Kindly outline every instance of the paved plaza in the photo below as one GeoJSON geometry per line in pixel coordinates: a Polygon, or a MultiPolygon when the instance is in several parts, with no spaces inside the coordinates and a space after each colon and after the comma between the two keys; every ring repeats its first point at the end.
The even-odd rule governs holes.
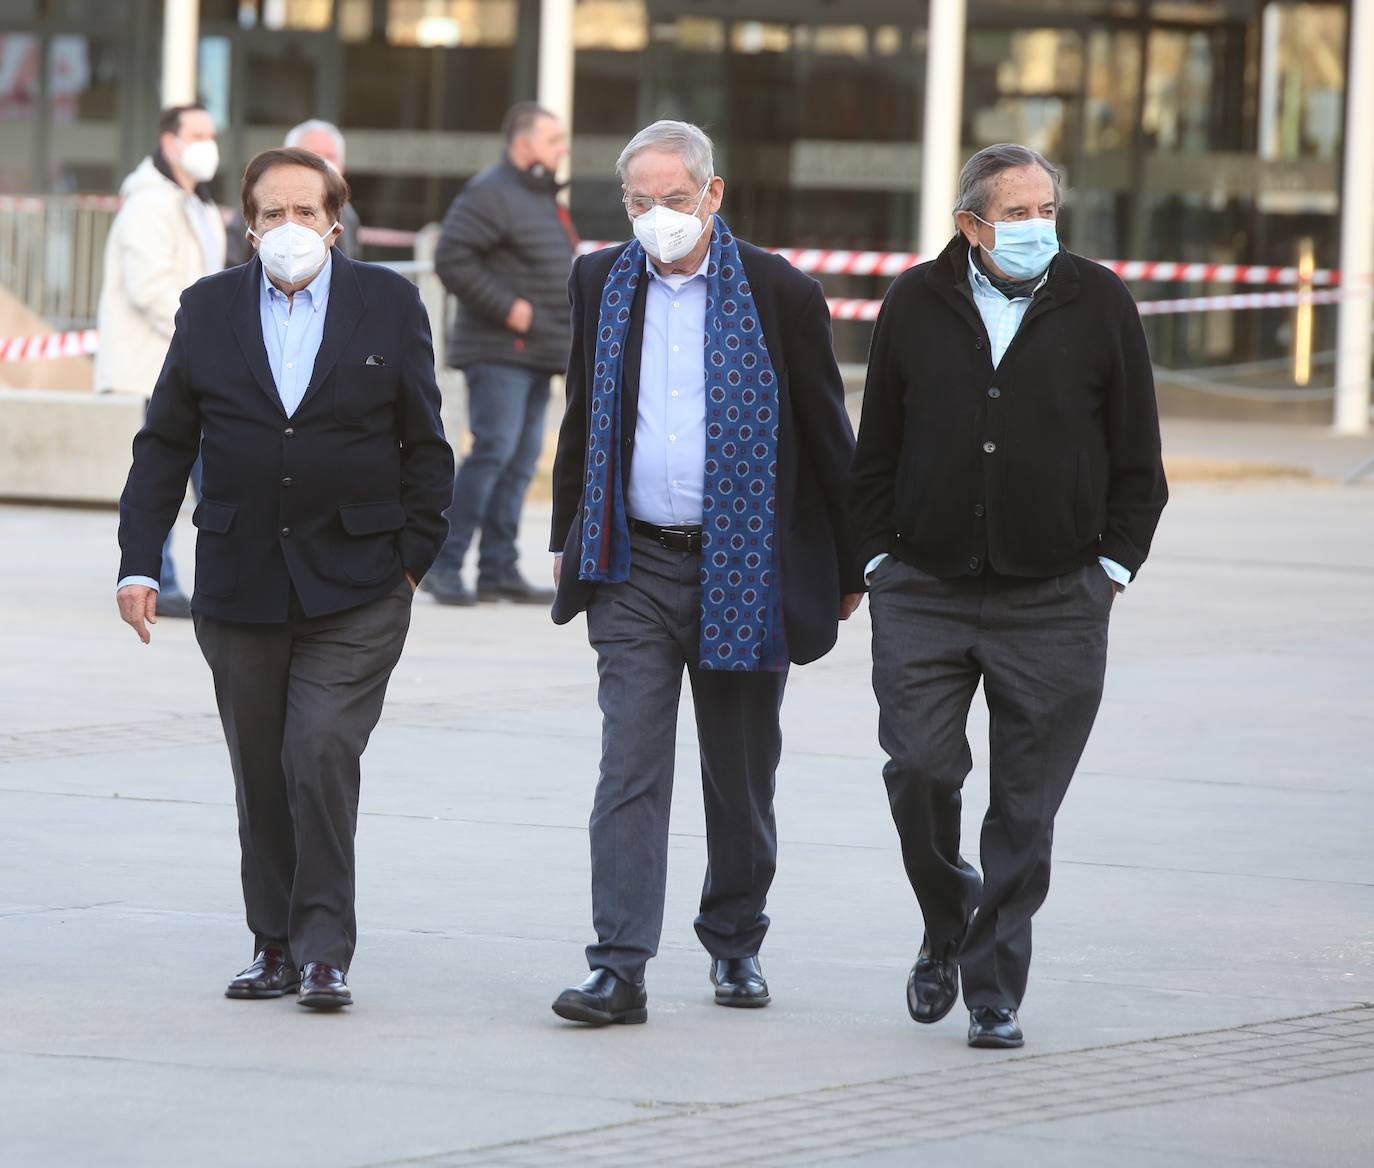
{"type": "MultiPolygon", "coordinates": [[[[1022,1052],[969,1051],[962,1008],[932,1028],[907,1018],[903,987],[922,932],[885,803],[869,669],[867,606],[843,630],[836,652],[790,677],[778,795],[780,860],[763,960],[774,1004],[758,1012],[717,1009],[692,924],[705,858],[691,710],[684,698],[665,938],[648,974],[649,1024],[588,1031],[558,1021],[548,1007],[559,989],[582,979],[590,924],[586,822],[600,749],[593,662],[582,621],[556,629],[543,611],[510,606],[444,610],[422,595],[381,724],[366,757],[358,844],[360,945],[350,978],[358,1004],[342,1015],[316,1015],[284,1001],[230,1002],[222,986],[252,955],[240,904],[232,785],[208,677],[188,622],[163,621],[147,649],[115,617],[113,512],[0,506],[0,541],[10,614],[0,672],[0,1165],[214,1168],[255,1162],[321,1166],[756,1165],[1156,1166],[1277,1165],[1366,1168],[1374,1159],[1374,474],[1351,488],[1330,481],[1368,453],[1309,437],[1273,446],[1329,478],[1179,482],[1143,576],[1116,604],[1106,695],[1096,730],[1058,823],[1053,891],[1039,917],[1022,1052]]],[[[970,847],[986,803],[986,722],[978,702],[971,730],[975,764],[965,808],[970,847]]],[[[526,567],[544,574],[547,506],[531,505],[523,535],[526,567]]],[[[1200,459],[1211,452],[1207,429],[1179,429],[1177,447],[1200,459]]],[[[177,548],[189,575],[193,531],[183,518],[177,548]]]]}

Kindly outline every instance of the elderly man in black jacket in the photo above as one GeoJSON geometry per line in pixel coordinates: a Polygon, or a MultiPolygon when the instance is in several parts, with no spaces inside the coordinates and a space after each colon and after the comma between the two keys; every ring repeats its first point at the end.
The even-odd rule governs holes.
{"type": "Polygon", "coordinates": [[[168,354],[155,387],[120,504],[119,612],[146,644],[156,615],[158,568],[197,451],[203,458],[203,494],[192,519],[199,530],[192,610],[198,642],[210,667],[236,785],[243,893],[256,959],[228,984],[229,998],[268,999],[300,989],[300,1005],[331,1010],[352,1002],[345,975],[356,943],[354,844],[362,753],[381,712],[387,684],[407,637],[413,591],[443,542],[454,464],[441,425],[428,318],[414,286],[396,274],[334,253],[348,183],[318,155],[301,149],[276,149],[255,156],[245,171],[241,204],[258,253],[252,262],[202,279],[183,294],[168,354]]]}
{"type": "Polygon", "coordinates": [[[557,171],[567,152],[566,132],[559,118],[534,103],[519,103],[507,113],[503,130],[507,150],[502,160],[473,178],[453,203],[443,223],[435,257],[436,273],[459,303],[448,346],[448,364],[465,372],[472,449],[459,468],[449,517],[450,535],[424,586],[442,604],[471,604],[479,599],[548,604],[553,594],[530,584],[519,572],[516,542],[524,498],[542,449],[550,376],[565,371],[570,341],[566,287],[576,237],[566,210],[557,201],[557,171]],[[462,569],[470,544],[481,531],[476,595],[463,582],[462,569]]]}
{"type": "Polygon", "coordinates": [[[585,610],[589,637],[597,656],[603,731],[600,775],[590,824],[594,942],[585,952],[592,976],[561,994],[552,1008],[563,1018],[595,1025],[646,1021],[645,965],[657,950],[663,917],[677,714],[684,671],[690,681],[697,722],[708,862],[695,930],[710,956],[715,1002],[728,1007],[764,1007],[771,998],[757,957],[770,921],[763,909],[777,862],[773,785],[781,750],[780,708],[789,666],[819,659],[836,643],[838,625],[861,601],[862,576],[844,505],[853,438],[831,342],[829,310],[819,284],[781,259],[736,238],[719,214],[725,187],[714,171],[711,140],[695,125],[663,120],[644,129],[626,146],[617,165],[635,241],[581,258],[574,266],[571,287],[574,339],[554,476],[555,623],[566,623],[585,610]]]}
{"type": "Polygon", "coordinates": [[[956,213],[958,233],[939,257],[898,277],[885,299],[873,340],[854,467],[853,512],[871,596],[874,668],[886,784],[908,874],[925,921],[925,938],[908,983],[908,1007],[916,1022],[938,1022],[954,1005],[962,972],[973,1047],[1016,1047],[1024,1042],[1017,1014],[1026,986],[1031,953],[1031,918],[1048,892],[1053,822],[1092,727],[1103,690],[1109,610],[1144,562],[1167,495],[1151,369],[1140,319],[1128,291],[1109,270],[1060,249],[1055,228],[1061,198],[1058,174],[1042,156],[1022,146],[985,148],[963,167],[956,213]],[[990,802],[981,838],[982,877],[960,854],[960,789],[972,765],[964,725],[980,679],[990,711],[990,802]]]}

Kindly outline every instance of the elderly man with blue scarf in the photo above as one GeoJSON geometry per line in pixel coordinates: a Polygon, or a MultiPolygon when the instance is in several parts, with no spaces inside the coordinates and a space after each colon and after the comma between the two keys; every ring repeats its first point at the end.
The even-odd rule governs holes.
{"type": "Polygon", "coordinates": [[[657,951],[663,920],[677,712],[684,669],[692,686],[705,802],[708,863],[695,931],[709,955],[716,1003],[757,1008],[771,999],[757,956],[770,920],[763,910],[777,861],[773,782],[781,751],[779,716],[788,667],[824,656],[862,596],[861,572],[844,505],[854,440],[831,343],[828,307],[818,284],[780,259],[737,239],[719,214],[724,191],[708,137],[692,124],[660,120],[634,136],[616,164],[635,241],[578,259],[571,277],[573,344],[554,477],[555,622],[565,623],[583,610],[597,659],[603,728],[602,763],[590,822],[594,942],[586,951],[591,977],[560,995],[552,1008],[564,1019],[596,1025],[646,1021],[645,967],[657,951]]]}

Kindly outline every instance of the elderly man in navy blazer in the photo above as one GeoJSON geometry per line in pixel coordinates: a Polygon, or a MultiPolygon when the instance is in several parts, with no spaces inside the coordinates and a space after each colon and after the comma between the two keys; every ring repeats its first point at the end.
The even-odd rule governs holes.
{"type": "Polygon", "coordinates": [[[203,495],[192,519],[199,530],[192,610],[198,642],[211,669],[236,785],[243,894],[256,957],[225,990],[230,998],[261,999],[299,990],[301,1006],[334,1010],[353,1001],[345,977],[355,948],[354,845],[362,754],[381,713],[387,682],[405,643],[413,592],[444,541],[454,461],[443,432],[428,319],[414,286],[388,270],[350,260],[333,250],[348,183],[318,155],[295,148],[260,153],[245,169],[242,213],[257,255],[249,263],[203,279],[183,294],[168,355],[155,387],[120,505],[119,612],[146,644],[155,621],[161,549],[184,495],[187,476],[198,450],[203,459],[203,495]]]}
{"type": "Polygon", "coordinates": [[[697,126],[665,120],[645,128],[625,147],[617,167],[636,241],[579,259],[571,279],[573,330],[567,405],[555,462],[552,549],[560,554],[553,619],[562,624],[584,610],[597,658],[603,727],[601,771],[591,818],[592,902],[597,941],[586,950],[592,976],[561,994],[552,1008],[563,1018],[595,1025],[646,1021],[645,965],[656,952],[662,927],[678,701],[685,671],[694,695],[705,803],[708,864],[695,931],[710,956],[715,1001],[727,1007],[763,1007],[770,996],[757,955],[770,921],[763,909],[775,868],[774,778],[781,751],[780,709],[788,667],[824,656],[861,598],[862,579],[844,505],[854,438],[830,341],[829,312],[819,284],[781,259],[736,238],[719,214],[725,185],[714,173],[711,141],[697,126]]]}

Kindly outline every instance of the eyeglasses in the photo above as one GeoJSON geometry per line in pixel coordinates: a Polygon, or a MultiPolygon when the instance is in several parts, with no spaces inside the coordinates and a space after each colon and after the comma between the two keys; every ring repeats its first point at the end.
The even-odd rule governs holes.
{"type": "Polygon", "coordinates": [[[681,213],[692,214],[700,204],[705,192],[710,185],[709,180],[696,195],[673,195],[658,199],[647,196],[624,196],[621,201],[632,216],[645,214],[658,204],[670,210],[681,213]]]}

